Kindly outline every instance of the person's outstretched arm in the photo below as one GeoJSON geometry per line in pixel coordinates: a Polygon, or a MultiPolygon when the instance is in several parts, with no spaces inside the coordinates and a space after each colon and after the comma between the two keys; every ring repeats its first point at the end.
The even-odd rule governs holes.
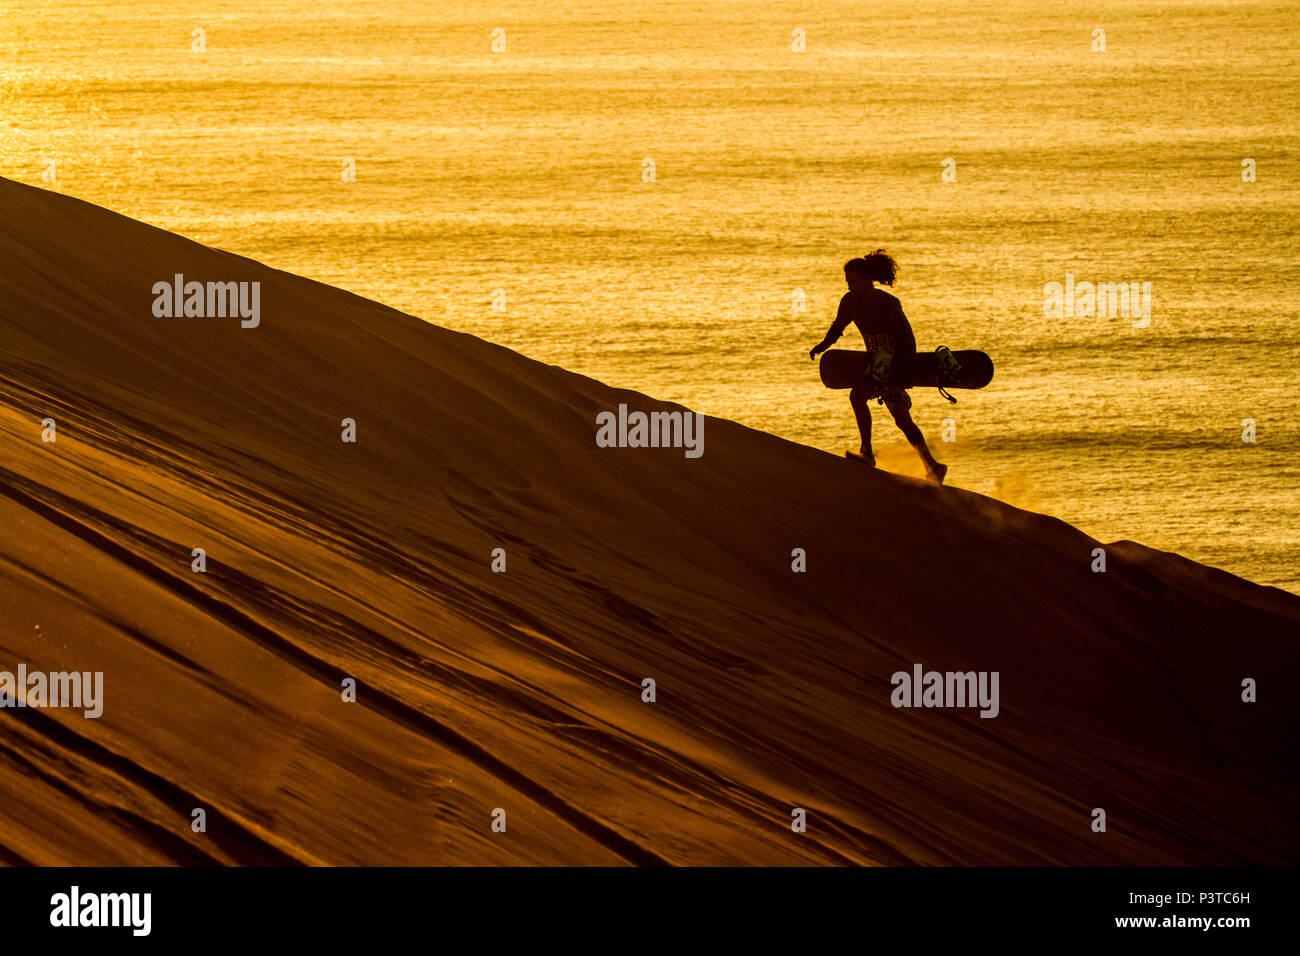
{"type": "Polygon", "coordinates": [[[845,306],[847,294],[840,301],[836,317],[822,341],[810,351],[810,358],[815,361],[818,355],[836,342],[843,333],[851,318],[845,306]]]}

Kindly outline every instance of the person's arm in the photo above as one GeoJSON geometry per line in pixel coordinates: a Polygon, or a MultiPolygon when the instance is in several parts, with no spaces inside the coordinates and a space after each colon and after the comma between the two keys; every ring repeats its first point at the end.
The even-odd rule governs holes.
{"type": "Polygon", "coordinates": [[[848,297],[846,294],[840,301],[836,317],[822,341],[810,351],[810,358],[816,360],[817,356],[837,341],[844,331],[851,319],[846,303],[848,297]]]}
{"type": "Polygon", "coordinates": [[[895,354],[891,364],[892,378],[896,381],[901,380],[912,366],[917,350],[914,333],[899,302],[895,318],[896,328],[894,337],[895,343],[895,354]]]}

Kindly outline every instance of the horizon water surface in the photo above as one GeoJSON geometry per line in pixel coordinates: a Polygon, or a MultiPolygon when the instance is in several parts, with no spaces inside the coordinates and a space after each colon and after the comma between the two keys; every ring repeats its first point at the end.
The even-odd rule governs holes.
{"type": "MultiPolygon", "coordinates": [[[[481,3],[117,3],[9,3],[0,33],[0,174],[79,197],[222,248],[341,287],[560,366],[837,453],[857,441],[845,394],[824,391],[807,356],[835,315],[845,260],[883,244],[901,261],[898,294],[922,347],[984,348],[998,365],[993,385],[949,405],[932,389],[914,389],[915,414],[955,485],[1060,517],[1102,540],[1133,539],[1300,593],[1300,428],[1295,419],[1300,149],[1300,74],[1294,6],[1284,3],[910,3],[481,3]],[[1151,320],[1046,314],[1044,287],[1068,280],[1150,283],[1151,320]],[[493,53],[493,30],[504,30],[505,50],[493,53]],[[957,441],[940,440],[948,418],[957,441]]],[[[887,469],[919,475],[912,452],[875,404],[877,451],[887,469]]],[[[851,329],[840,347],[862,347],[851,329]]]]}

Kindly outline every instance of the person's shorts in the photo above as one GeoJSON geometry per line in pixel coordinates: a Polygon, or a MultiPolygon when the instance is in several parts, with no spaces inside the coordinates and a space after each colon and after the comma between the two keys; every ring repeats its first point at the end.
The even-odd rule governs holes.
{"type": "Polygon", "coordinates": [[[907,390],[899,387],[889,387],[869,386],[865,400],[878,399],[888,408],[891,413],[896,413],[910,410],[912,406],[912,401],[907,390]]]}

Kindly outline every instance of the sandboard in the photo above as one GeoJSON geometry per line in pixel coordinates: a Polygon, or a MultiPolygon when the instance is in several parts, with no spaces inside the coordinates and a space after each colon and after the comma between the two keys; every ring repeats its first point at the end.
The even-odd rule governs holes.
{"type": "MultiPolygon", "coordinates": [[[[961,350],[949,353],[959,366],[956,370],[945,366],[937,352],[917,353],[909,369],[900,372],[900,376],[891,376],[889,384],[896,387],[934,387],[976,389],[986,387],[993,377],[993,362],[985,352],[977,350],[961,350]]],[[[869,353],[864,351],[833,349],[824,353],[820,359],[819,371],[822,382],[827,388],[838,389],[851,388],[863,382],[869,353]]]]}

